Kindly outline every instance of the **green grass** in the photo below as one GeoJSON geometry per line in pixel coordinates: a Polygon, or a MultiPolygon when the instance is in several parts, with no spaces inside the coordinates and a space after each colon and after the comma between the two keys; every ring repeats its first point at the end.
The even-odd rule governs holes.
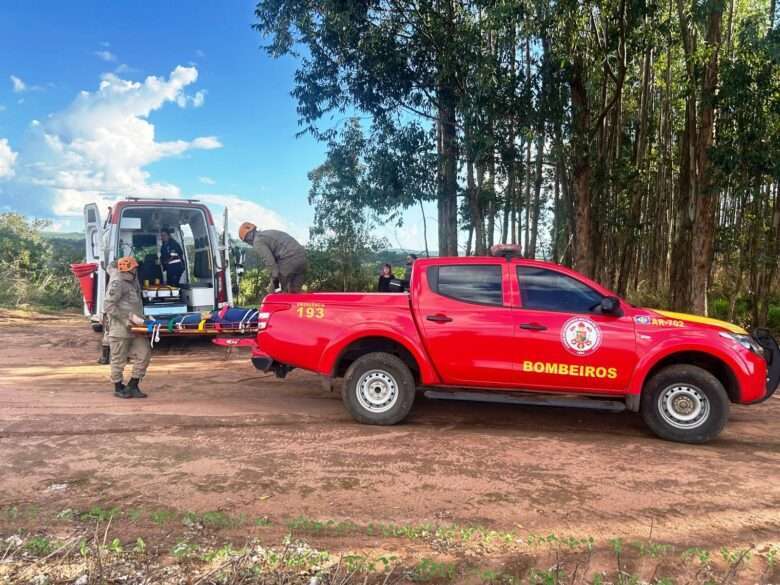
{"type": "Polygon", "coordinates": [[[80,514],[81,521],[94,521],[102,523],[105,523],[117,516],[120,512],[119,508],[115,507],[108,508],[104,508],[100,506],[93,506],[87,511],[80,514]]]}
{"type": "Polygon", "coordinates": [[[168,509],[161,509],[150,512],[149,517],[152,523],[159,526],[163,526],[171,522],[176,518],[177,514],[175,511],[168,509]]]}
{"type": "Polygon", "coordinates": [[[24,545],[25,550],[36,556],[41,557],[48,555],[55,550],[55,545],[49,538],[42,536],[34,536],[27,540],[24,545]]]}
{"type": "Polygon", "coordinates": [[[451,581],[457,575],[457,567],[454,563],[446,562],[441,562],[428,558],[423,558],[413,567],[410,573],[411,581],[424,583],[434,581],[438,582],[447,581],[451,581]]]}
{"type": "MultiPolygon", "coordinates": [[[[419,583],[442,584],[465,578],[467,582],[489,585],[565,585],[574,583],[608,585],[672,585],[686,583],[743,583],[750,571],[759,570],[762,577],[754,580],[758,583],[770,583],[780,550],[776,545],[760,552],[752,548],[723,548],[711,551],[696,547],[677,552],[671,545],[650,541],[627,542],[619,538],[599,543],[600,554],[613,554],[612,568],[596,570],[590,566],[590,554],[595,546],[592,538],[577,538],[554,535],[530,536],[520,542],[516,564],[503,553],[491,559],[506,564],[500,567],[481,568],[474,564],[477,559],[491,561],[490,556],[464,557],[458,548],[447,552],[439,541],[432,541],[429,554],[415,560],[413,551],[404,559],[391,555],[378,556],[362,551],[336,555],[289,536],[272,547],[251,539],[238,549],[230,542],[220,544],[211,537],[205,539],[193,536],[175,541],[175,546],[162,547],[159,543],[147,544],[141,537],[128,543],[99,531],[94,537],[87,536],[72,546],[43,534],[31,535],[5,550],[10,563],[40,563],[44,557],[53,558],[52,565],[42,565],[36,569],[44,572],[61,564],[64,557],[80,557],[88,565],[98,561],[107,573],[114,569],[121,575],[165,566],[181,572],[179,582],[194,582],[218,568],[211,582],[220,583],[278,582],[288,585],[307,585],[315,575],[318,582],[351,585],[387,583],[393,574],[397,580],[419,583]]],[[[220,514],[214,516],[221,525],[235,516],[220,514]]],[[[406,534],[436,534],[432,532],[401,531],[406,534]]]]}

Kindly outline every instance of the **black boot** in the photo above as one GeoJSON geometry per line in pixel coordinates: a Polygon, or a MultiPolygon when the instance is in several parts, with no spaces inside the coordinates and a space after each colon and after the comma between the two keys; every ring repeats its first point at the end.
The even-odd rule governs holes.
{"type": "Polygon", "coordinates": [[[125,399],[132,398],[132,394],[129,392],[127,387],[121,382],[115,382],[114,396],[125,399]]]}
{"type": "Polygon", "coordinates": [[[108,365],[110,362],[110,346],[102,346],[101,356],[98,358],[97,363],[101,365],[108,365]]]}
{"type": "Polygon", "coordinates": [[[125,390],[129,393],[131,397],[136,398],[146,398],[147,394],[143,393],[138,386],[140,380],[137,378],[131,378],[125,390]]]}

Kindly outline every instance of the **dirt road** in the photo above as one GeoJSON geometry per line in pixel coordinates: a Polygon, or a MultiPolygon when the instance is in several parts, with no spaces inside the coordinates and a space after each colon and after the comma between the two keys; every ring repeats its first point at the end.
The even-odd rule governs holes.
{"type": "Polygon", "coordinates": [[[119,400],[110,393],[107,367],[95,365],[99,340],[80,317],[35,316],[33,320],[4,311],[0,317],[0,508],[27,506],[53,513],[98,505],[189,511],[225,510],[250,517],[267,517],[275,523],[302,516],[359,523],[445,523],[542,534],[637,538],[646,537],[652,524],[654,538],[676,544],[736,545],[780,541],[780,398],[756,407],[734,406],[730,423],[720,439],[703,447],[662,442],[650,435],[636,415],[418,400],[408,424],[387,428],[358,426],[345,414],[338,394],[324,390],[315,376],[296,371],[284,382],[254,371],[245,353],[232,353],[207,344],[165,344],[155,350],[150,374],[141,386],[150,394],[147,400],[119,400]]]}

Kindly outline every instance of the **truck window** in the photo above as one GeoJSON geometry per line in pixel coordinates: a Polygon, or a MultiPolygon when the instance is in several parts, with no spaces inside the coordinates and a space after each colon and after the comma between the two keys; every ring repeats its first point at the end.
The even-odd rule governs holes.
{"type": "Polygon", "coordinates": [[[599,306],[602,299],[602,295],[576,279],[555,271],[537,267],[527,266],[518,266],[517,271],[523,308],[541,310],[580,313],[589,313],[599,306]]]}
{"type": "Polygon", "coordinates": [[[501,265],[442,265],[429,268],[428,278],[431,289],[438,294],[466,302],[491,305],[503,305],[501,265]]]}

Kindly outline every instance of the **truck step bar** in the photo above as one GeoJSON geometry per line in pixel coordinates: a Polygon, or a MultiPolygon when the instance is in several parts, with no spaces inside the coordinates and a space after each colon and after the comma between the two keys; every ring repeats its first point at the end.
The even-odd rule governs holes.
{"type": "Polygon", "coordinates": [[[485,392],[451,391],[428,390],[423,393],[426,398],[434,399],[464,401],[511,404],[538,406],[546,406],[570,408],[579,408],[615,412],[622,412],[626,410],[626,404],[618,400],[605,400],[585,398],[557,397],[547,395],[539,396],[534,396],[526,394],[514,395],[485,392]]]}

